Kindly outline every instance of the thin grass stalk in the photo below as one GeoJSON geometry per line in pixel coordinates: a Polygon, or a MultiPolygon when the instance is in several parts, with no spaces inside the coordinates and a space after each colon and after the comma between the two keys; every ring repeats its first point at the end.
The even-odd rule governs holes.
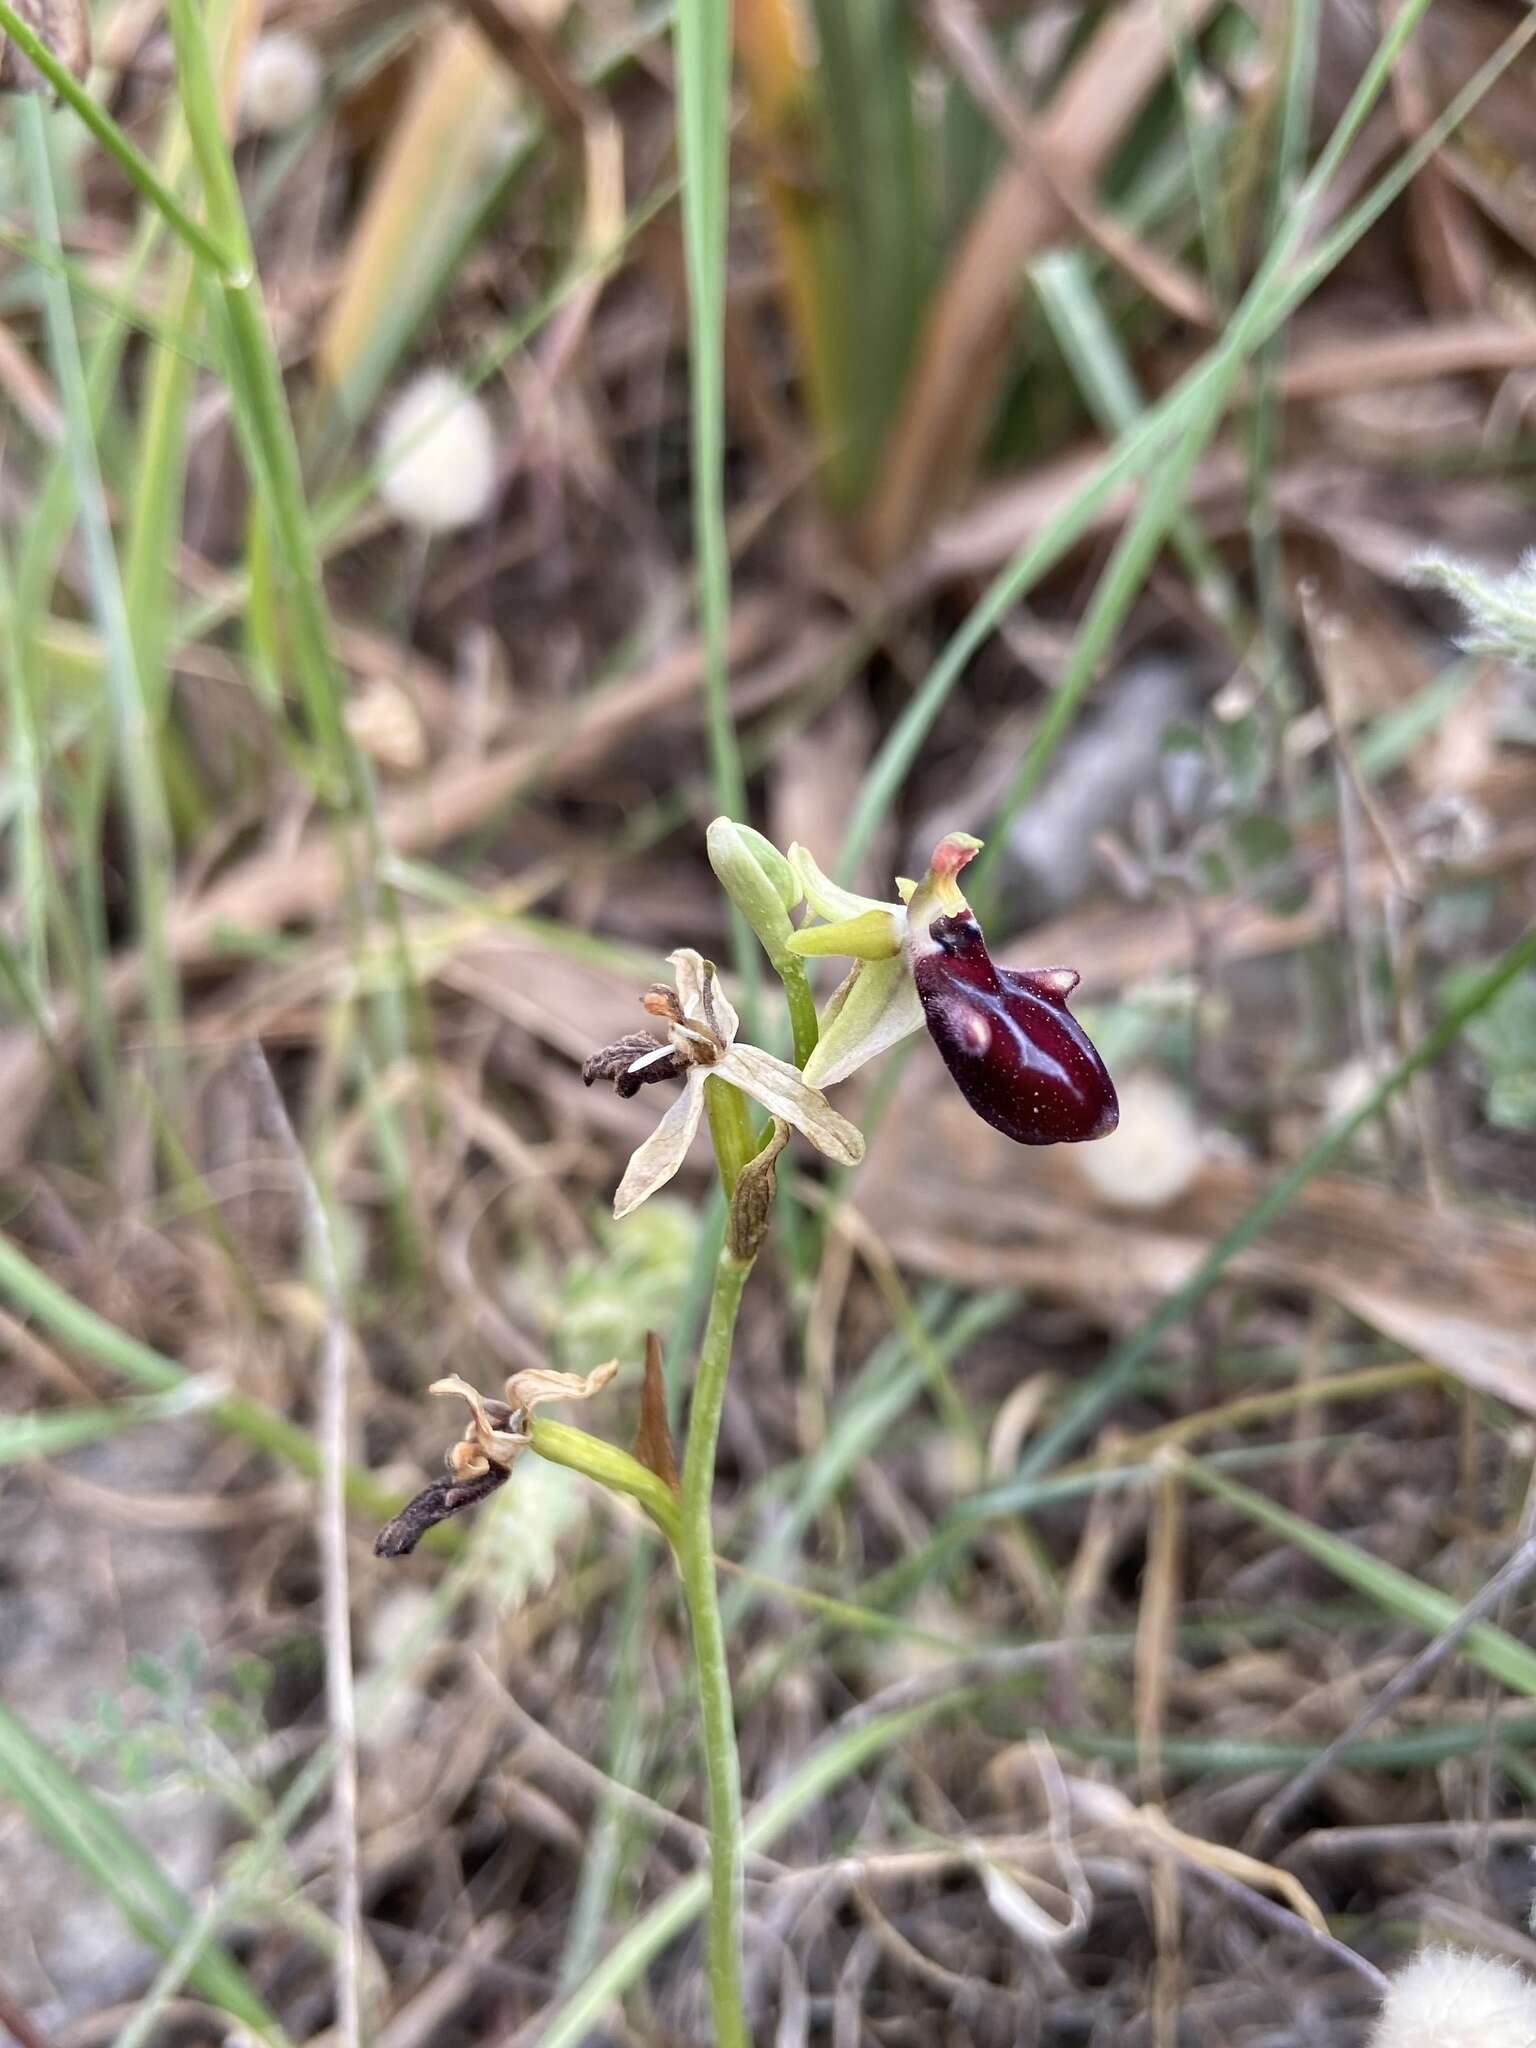
{"type": "Polygon", "coordinates": [[[1296,198],[1214,356],[1213,368],[1171,454],[1147,480],[1141,504],[1120,537],[1094,593],[1051,702],[995,815],[990,844],[976,865],[977,892],[985,903],[987,878],[1007,838],[1011,822],[1035,788],[1117,640],[1121,628],[1179,514],[1195,470],[1219,424],[1246,360],[1279,331],[1285,317],[1285,272],[1303,242],[1322,197],[1386,81],[1391,59],[1406,41],[1431,0],[1407,0],[1296,198]]]}
{"type": "MultiPolygon", "coordinates": [[[[197,1376],[119,1328],[79,1301],[31,1261],[11,1240],[0,1234],[0,1291],[22,1315],[34,1317],[56,1336],[125,1379],[157,1393],[193,1386],[197,1376]]],[[[207,1419],[313,1479],[320,1473],[320,1453],[310,1434],[253,1397],[231,1392],[209,1403],[207,1419]]],[[[387,1519],[399,1505],[398,1496],[366,1472],[353,1467],[347,1473],[347,1497],[358,1510],[374,1520],[387,1519]]]]}
{"type": "MultiPolygon", "coordinates": [[[[1102,429],[1118,435],[1133,427],[1146,408],[1146,398],[1138,387],[1118,337],[1094,287],[1091,266],[1081,249],[1062,248],[1048,252],[1031,267],[1030,277],[1046,319],[1088,407],[1102,429]]],[[[1174,519],[1170,538],[1191,580],[1198,602],[1239,647],[1252,631],[1234,582],[1214,545],[1208,541],[1196,518],[1185,508],[1174,519]]]]}
{"type": "Polygon", "coordinates": [[[352,795],[367,812],[363,772],[345,725],[342,688],[305,494],[300,459],[279,367],[267,322],[238,186],[221,125],[220,105],[203,22],[194,0],[169,0],[167,12],[175,50],[183,111],[209,214],[223,246],[237,252],[236,266],[219,275],[219,315],[232,399],[265,505],[272,520],[292,607],[293,653],[309,722],[325,771],[324,795],[335,805],[352,795]]]}
{"type": "MultiPolygon", "coordinates": [[[[1315,208],[1382,89],[1391,62],[1424,12],[1429,0],[1410,0],[1382,42],[1305,186],[1283,236],[1250,286],[1223,339],[1110,450],[1051,525],[1000,569],[945,647],[872,763],[852,810],[836,872],[844,879],[854,873],[940,711],[971,658],[1022,597],[1080,541],[1118,488],[1149,474],[1161,457],[1187,434],[1210,432],[1204,423],[1214,396],[1218,415],[1244,359],[1308,297],[1536,35],[1536,14],[1517,27],[1468,85],[1308,260],[1297,260],[1315,208]]],[[[1084,669],[1075,695],[1056,718],[1048,741],[1032,749],[1004,808],[1007,816],[1023,801],[1070,722],[1092,673],[1084,669]]],[[[1063,684],[1052,707],[1068,694],[1063,684]]]]}
{"type": "MultiPolygon", "coordinates": [[[[180,1035],[179,983],[167,941],[173,848],[164,791],[160,780],[145,690],[97,456],[91,402],[67,284],[58,275],[40,273],[50,348],[65,418],[66,445],[93,606],[104,644],[107,693],[117,770],[131,841],[136,937],[144,952],[148,1001],[157,1054],[151,1064],[166,1086],[175,1072],[174,1049],[180,1035]]],[[[43,241],[62,245],[43,100],[40,94],[23,94],[16,100],[15,116],[34,220],[43,241]]]]}
{"type": "Polygon", "coordinates": [[[1132,1382],[1166,1335],[1216,1287],[1232,1258],[1257,1239],[1317,1174],[1341,1154],[1359,1131],[1377,1118],[1414,1075],[1446,1053],[1473,1019],[1484,1011],[1513,981],[1536,965],[1535,929],[1510,948],[1391,1069],[1358,1108],[1325,1129],[1304,1152],[1212,1245],[1192,1274],[1151,1313],[1069,1403],[1062,1415],[1037,1438],[1017,1469],[1021,1481],[1048,1470],[1083,1435],[1132,1382]]]}
{"type": "MultiPolygon", "coordinates": [[[[735,819],[748,816],[745,777],[730,702],[727,650],[731,577],[724,504],[724,329],[727,222],[731,18],[727,0],[680,0],[675,23],[677,128],[688,301],[692,518],[704,660],[706,728],[716,804],[720,812],[735,819]]],[[[751,1030],[758,979],[755,943],[744,916],[730,906],[734,961],[747,989],[745,1020],[751,1030]]]]}
{"type": "Polygon", "coordinates": [[[14,812],[14,874],[20,922],[19,946],[13,957],[17,983],[24,996],[24,1013],[34,1028],[42,1014],[48,987],[47,908],[48,862],[43,829],[44,813],[42,786],[43,753],[35,710],[40,698],[29,670],[33,649],[18,629],[17,598],[8,551],[0,537],[0,653],[14,812]]]}
{"type": "Polygon", "coordinates": [[[8,0],[0,0],[0,30],[47,80],[56,95],[70,108],[138,191],[188,247],[221,278],[238,277],[241,268],[238,258],[194,220],[116,122],[74,77],[8,0]]]}

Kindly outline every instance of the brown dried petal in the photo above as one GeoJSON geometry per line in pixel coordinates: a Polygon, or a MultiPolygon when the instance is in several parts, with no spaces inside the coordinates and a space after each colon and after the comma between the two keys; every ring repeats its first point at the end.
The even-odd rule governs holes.
{"type": "Polygon", "coordinates": [[[519,1410],[530,1410],[539,1403],[554,1400],[587,1400],[601,1392],[617,1374],[619,1367],[616,1358],[598,1366],[585,1376],[543,1368],[530,1368],[513,1375],[505,1382],[508,1398],[519,1410]]]}
{"type": "MultiPolygon", "coordinates": [[[[431,1394],[462,1398],[470,1406],[472,1419],[464,1433],[463,1444],[477,1449],[490,1464],[509,1468],[526,1445],[517,1411],[505,1402],[486,1396],[455,1373],[431,1384],[428,1390],[431,1394]]],[[[463,1469],[462,1447],[449,1454],[450,1470],[454,1469],[456,1456],[459,1470],[463,1469]]]]}
{"type": "Polygon", "coordinates": [[[390,1558],[409,1555],[431,1527],[480,1503],[507,1481],[509,1468],[493,1465],[484,1472],[466,1480],[449,1477],[436,1481],[416,1495],[378,1534],[374,1547],[375,1556],[390,1558]]]}
{"type": "Polygon", "coordinates": [[[582,1078],[588,1087],[597,1079],[611,1080],[620,1098],[628,1099],[649,1083],[677,1078],[683,1070],[683,1064],[674,1050],[665,1050],[665,1056],[647,1060],[647,1055],[662,1053],[664,1049],[656,1039],[645,1033],[633,1033],[592,1054],[582,1068],[582,1078]],[[634,1062],[646,1058],[646,1065],[631,1072],[634,1062]]]}

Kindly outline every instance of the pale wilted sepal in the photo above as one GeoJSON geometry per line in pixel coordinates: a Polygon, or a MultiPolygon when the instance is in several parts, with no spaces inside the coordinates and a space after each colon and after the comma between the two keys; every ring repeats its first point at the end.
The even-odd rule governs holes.
{"type": "Polygon", "coordinates": [[[507,1399],[515,1408],[530,1411],[540,1403],[561,1400],[586,1401],[603,1391],[619,1372],[618,1360],[614,1359],[595,1367],[590,1373],[582,1375],[541,1368],[526,1369],[512,1375],[506,1382],[507,1399]]]}
{"type": "Polygon", "coordinates": [[[669,1048],[654,1047],[626,1065],[613,1047],[588,1064],[587,1078],[609,1077],[622,1094],[635,1092],[627,1084],[669,1053],[684,1082],[683,1090],[649,1138],[633,1154],[615,1197],[615,1216],[624,1217],[674,1176],[683,1163],[703,1115],[705,1083],[712,1077],[733,1085],[810,1140],[825,1155],[846,1166],[863,1158],[864,1140],[856,1127],[840,1116],[795,1067],[760,1048],[738,1042],[739,1017],[720,985],[714,965],[686,947],[669,956],[676,978],[675,990],[658,984],[642,1000],[647,1011],[667,1024],[669,1048]]]}

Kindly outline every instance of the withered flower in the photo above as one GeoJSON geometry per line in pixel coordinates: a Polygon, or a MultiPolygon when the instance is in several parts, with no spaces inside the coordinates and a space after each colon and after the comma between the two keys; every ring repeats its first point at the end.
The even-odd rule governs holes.
{"type": "Polygon", "coordinates": [[[737,1087],[841,1165],[855,1165],[864,1155],[864,1139],[794,1067],[760,1048],[738,1042],[739,1018],[720,985],[714,965],[689,948],[669,955],[676,977],[676,989],[658,983],[642,999],[644,1009],[667,1025],[665,1042],[635,1034],[593,1055],[583,1068],[583,1080],[611,1079],[618,1093],[627,1097],[652,1080],[682,1078],[684,1090],[631,1159],[615,1197],[614,1215],[622,1219],[677,1173],[699,1128],[707,1079],[714,1076],[737,1087]]]}
{"type": "Polygon", "coordinates": [[[996,967],[956,877],[982,843],[958,832],[939,842],[922,883],[898,882],[903,901],[889,904],[856,895],[829,882],[803,847],[792,847],[789,856],[810,908],[827,922],[802,928],[789,943],[797,953],[853,956],[856,966],[825,1007],[818,1046],[806,1066],[806,1078],[825,1087],[845,1077],[925,1023],[962,1095],[983,1119],[1016,1141],[1035,1146],[1105,1137],[1119,1121],[1115,1091],[1103,1061],[1067,1005],[1079,977],[1071,968],[1018,971],[996,967]]]}
{"type": "Polygon", "coordinates": [[[505,1401],[485,1396],[456,1373],[431,1384],[431,1394],[462,1398],[470,1407],[470,1418],[463,1435],[446,1453],[447,1477],[422,1490],[381,1531],[375,1542],[375,1554],[384,1557],[408,1555],[435,1524],[478,1504],[505,1483],[516,1460],[528,1446],[527,1420],[532,1410],[543,1401],[589,1399],[606,1387],[618,1371],[617,1360],[604,1363],[585,1376],[534,1367],[514,1374],[505,1383],[505,1401]]]}

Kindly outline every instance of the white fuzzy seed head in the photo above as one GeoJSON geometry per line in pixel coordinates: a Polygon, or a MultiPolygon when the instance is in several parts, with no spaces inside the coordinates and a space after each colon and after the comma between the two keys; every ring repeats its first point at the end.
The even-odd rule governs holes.
{"type": "Polygon", "coordinates": [[[1536,2048],[1536,1984],[1513,1964],[1440,1947],[1423,1951],[1393,1979],[1371,2040],[1371,2048],[1536,2048]]]}
{"type": "Polygon", "coordinates": [[[494,434],[489,416],[481,402],[451,373],[436,368],[421,373],[399,393],[384,415],[379,432],[380,489],[386,503],[402,522],[428,534],[452,531],[474,523],[489,509],[496,483],[494,434]]]}
{"type": "Polygon", "coordinates": [[[1120,1111],[1117,1129],[1095,1142],[1072,1148],[1072,1162],[1102,1201],[1126,1210],[1153,1210],[1165,1207],[1184,1193],[1199,1175],[1205,1152],[1199,1127],[1184,1095],[1160,1073],[1143,1069],[1116,1080],[1120,1111]]]}
{"type": "Polygon", "coordinates": [[[318,103],[323,82],[319,54],[305,38],[290,31],[276,30],[259,37],[248,53],[241,84],[240,101],[241,126],[247,133],[274,134],[290,130],[310,115],[318,103]]]}

